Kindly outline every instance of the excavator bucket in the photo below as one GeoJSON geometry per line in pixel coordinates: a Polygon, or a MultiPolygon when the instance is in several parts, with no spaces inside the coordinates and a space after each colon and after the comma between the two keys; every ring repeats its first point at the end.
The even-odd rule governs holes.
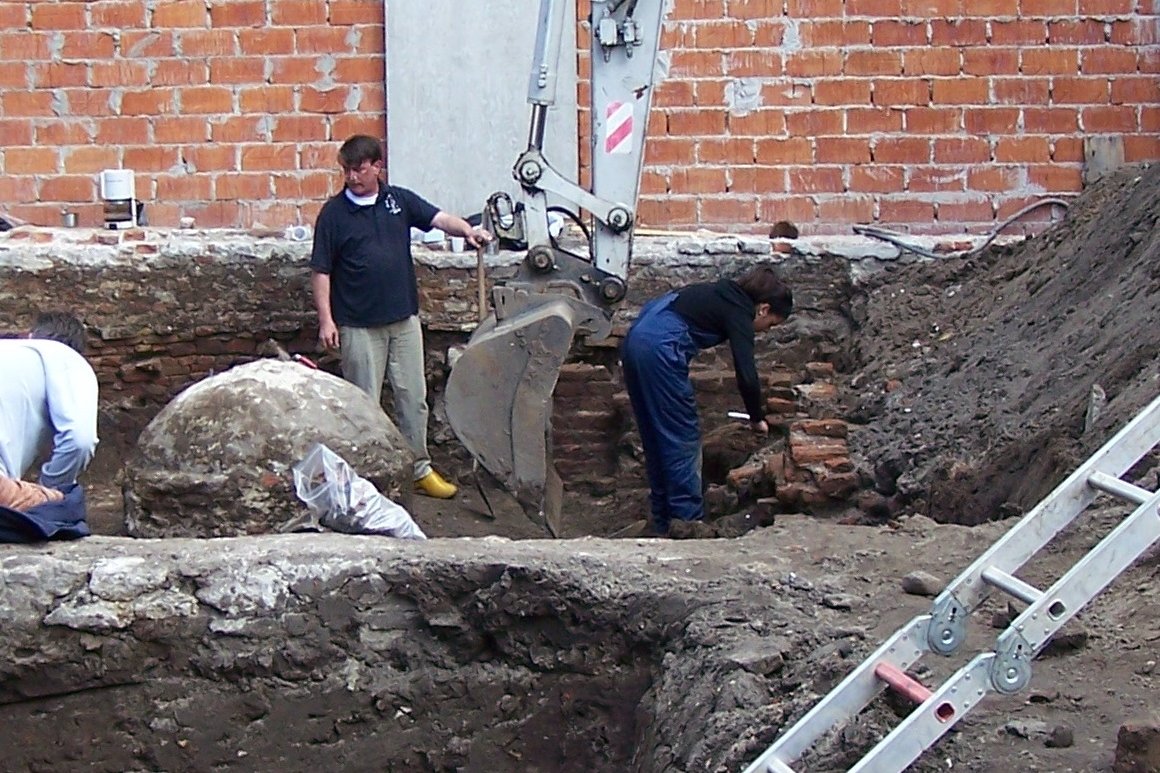
{"type": "Polygon", "coordinates": [[[535,298],[517,313],[499,320],[494,313],[482,322],[452,368],[445,392],[448,422],[468,451],[515,496],[530,518],[558,537],[561,525],[562,484],[552,462],[551,412],[552,394],[575,333],[589,316],[582,305],[563,297],[546,295],[535,298]]]}

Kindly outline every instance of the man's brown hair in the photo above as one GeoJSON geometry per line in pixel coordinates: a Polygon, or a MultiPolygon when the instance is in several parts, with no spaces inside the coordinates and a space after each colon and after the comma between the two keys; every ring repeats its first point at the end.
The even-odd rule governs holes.
{"type": "Polygon", "coordinates": [[[784,319],[789,317],[793,309],[792,293],[786,284],[779,278],[774,270],[767,266],[757,266],[746,273],[736,281],[745,293],[757,304],[768,303],[772,313],[776,314],[784,319]]]}

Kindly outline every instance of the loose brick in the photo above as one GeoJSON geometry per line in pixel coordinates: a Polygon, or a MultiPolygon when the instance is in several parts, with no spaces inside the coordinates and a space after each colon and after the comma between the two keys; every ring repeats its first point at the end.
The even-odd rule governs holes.
{"type": "MultiPolygon", "coordinates": [[[[833,438],[847,438],[849,429],[848,424],[840,419],[808,419],[795,422],[790,425],[791,435],[791,443],[794,439],[793,432],[806,436],[817,436],[833,438]]],[[[805,442],[804,438],[799,438],[800,442],[805,442]]]]}

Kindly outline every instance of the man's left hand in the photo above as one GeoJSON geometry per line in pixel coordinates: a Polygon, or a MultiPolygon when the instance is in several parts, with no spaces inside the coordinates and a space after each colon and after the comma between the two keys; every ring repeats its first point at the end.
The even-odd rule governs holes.
{"type": "Polygon", "coordinates": [[[475,249],[488,244],[495,239],[491,233],[484,229],[476,227],[472,228],[470,232],[464,235],[465,240],[475,249]]]}

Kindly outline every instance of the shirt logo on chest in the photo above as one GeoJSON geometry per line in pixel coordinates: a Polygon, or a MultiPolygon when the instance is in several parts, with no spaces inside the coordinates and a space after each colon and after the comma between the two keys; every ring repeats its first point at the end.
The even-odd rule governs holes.
{"type": "Polygon", "coordinates": [[[389,192],[385,194],[384,205],[388,212],[393,215],[401,214],[401,210],[393,194],[389,192]]]}

